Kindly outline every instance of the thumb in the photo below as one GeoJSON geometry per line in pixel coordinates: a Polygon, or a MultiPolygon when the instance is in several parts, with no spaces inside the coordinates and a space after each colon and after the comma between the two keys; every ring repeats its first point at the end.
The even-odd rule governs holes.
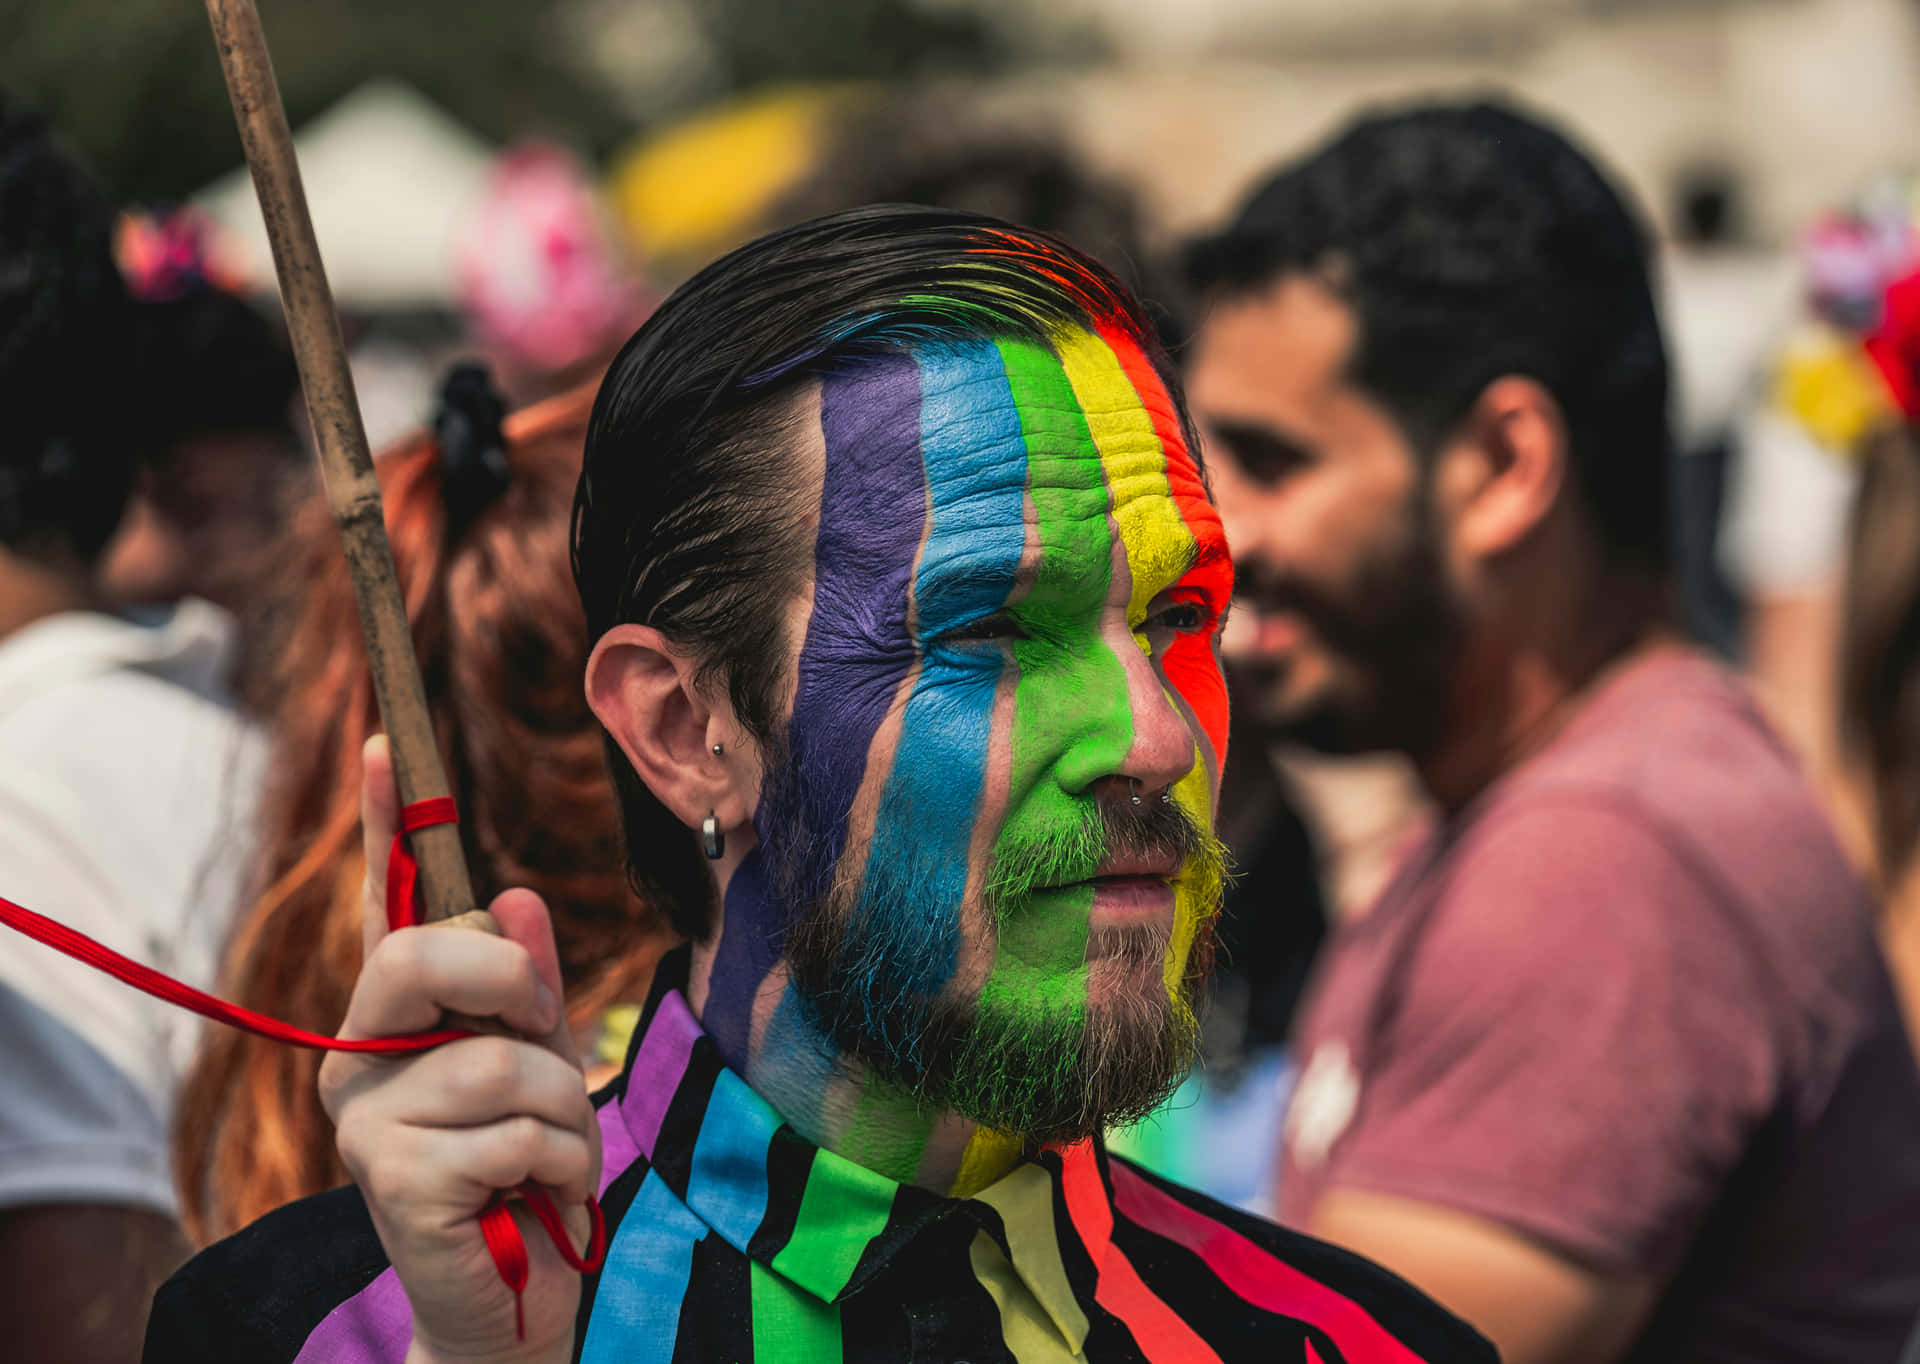
{"type": "Polygon", "coordinates": [[[546,1035],[531,1039],[555,1052],[577,1067],[580,1062],[564,1007],[564,990],[550,915],[542,898],[530,889],[516,888],[501,892],[492,902],[489,908],[503,936],[519,944],[529,955],[537,975],[561,1006],[556,1009],[557,1023],[546,1035]]]}

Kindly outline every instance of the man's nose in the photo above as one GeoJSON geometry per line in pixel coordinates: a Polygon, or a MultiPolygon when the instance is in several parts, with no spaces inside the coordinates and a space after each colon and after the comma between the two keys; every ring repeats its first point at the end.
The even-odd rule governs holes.
{"type": "Polygon", "coordinates": [[[1148,656],[1136,650],[1126,666],[1133,736],[1119,775],[1131,782],[1138,782],[1143,791],[1157,792],[1186,776],[1194,766],[1196,738],[1194,727],[1181,704],[1148,656]]]}

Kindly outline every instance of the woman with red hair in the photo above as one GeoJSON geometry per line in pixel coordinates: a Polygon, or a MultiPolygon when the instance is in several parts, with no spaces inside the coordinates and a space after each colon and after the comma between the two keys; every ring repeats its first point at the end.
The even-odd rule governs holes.
{"type": "MultiPolygon", "coordinates": [[[[584,701],[585,622],[568,570],[568,522],[595,385],[590,384],[507,417],[479,367],[458,366],[448,378],[434,426],[377,460],[391,541],[479,903],[508,886],[533,886],[552,907],[570,1018],[586,1052],[609,1007],[641,995],[664,935],[624,878],[619,815],[604,763],[600,732],[584,701]]],[[[239,917],[227,951],[223,982],[231,999],[313,1030],[331,1034],[342,1019],[362,955],[359,797],[362,744],[380,725],[346,569],[326,507],[315,502],[301,510],[279,575],[289,588],[264,622],[259,663],[243,671],[242,690],[270,727],[273,752],[260,824],[257,895],[239,917]]],[[[200,1242],[223,1236],[287,1201],[346,1182],[315,1084],[321,1056],[227,1029],[211,1029],[178,1106],[176,1170],[188,1233],[200,1242]]]]}

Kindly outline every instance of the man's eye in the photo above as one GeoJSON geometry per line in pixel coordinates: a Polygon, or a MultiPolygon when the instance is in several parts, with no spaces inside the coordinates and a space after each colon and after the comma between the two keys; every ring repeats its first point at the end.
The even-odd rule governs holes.
{"type": "Polygon", "coordinates": [[[1196,632],[1206,627],[1207,616],[1202,607],[1193,603],[1175,603],[1152,616],[1142,623],[1140,633],[1155,633],[1186,634],[1196,632]]]}
{"type": "Polygon", "coordinates": [[[939,644],[996,643],[1027,638],[1026,633],[1011,616],[1003,612],[942,632],[934,642],[939,644]]]}

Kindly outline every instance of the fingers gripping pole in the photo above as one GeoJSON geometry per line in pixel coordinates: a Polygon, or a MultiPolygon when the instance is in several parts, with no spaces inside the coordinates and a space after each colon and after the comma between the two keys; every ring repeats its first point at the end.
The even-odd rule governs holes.
{"type": "MultiPolygon", "coordinates": [[[[399,798],[404,806],[449,795],[384,523],[381,498],[291,138],[254,0],[206,0],[222,68],[270,241],[290,338],[319,451],[325,490],[342,538],[382,718],[390,739],[399,798]]],[[[443,823],[410,835],[419,870],[423,917],[434,922],[476,912],[457,827],[443,823]]],[[[491,927],[491,918],[480,911],[474,926],[491,927]]]]}

